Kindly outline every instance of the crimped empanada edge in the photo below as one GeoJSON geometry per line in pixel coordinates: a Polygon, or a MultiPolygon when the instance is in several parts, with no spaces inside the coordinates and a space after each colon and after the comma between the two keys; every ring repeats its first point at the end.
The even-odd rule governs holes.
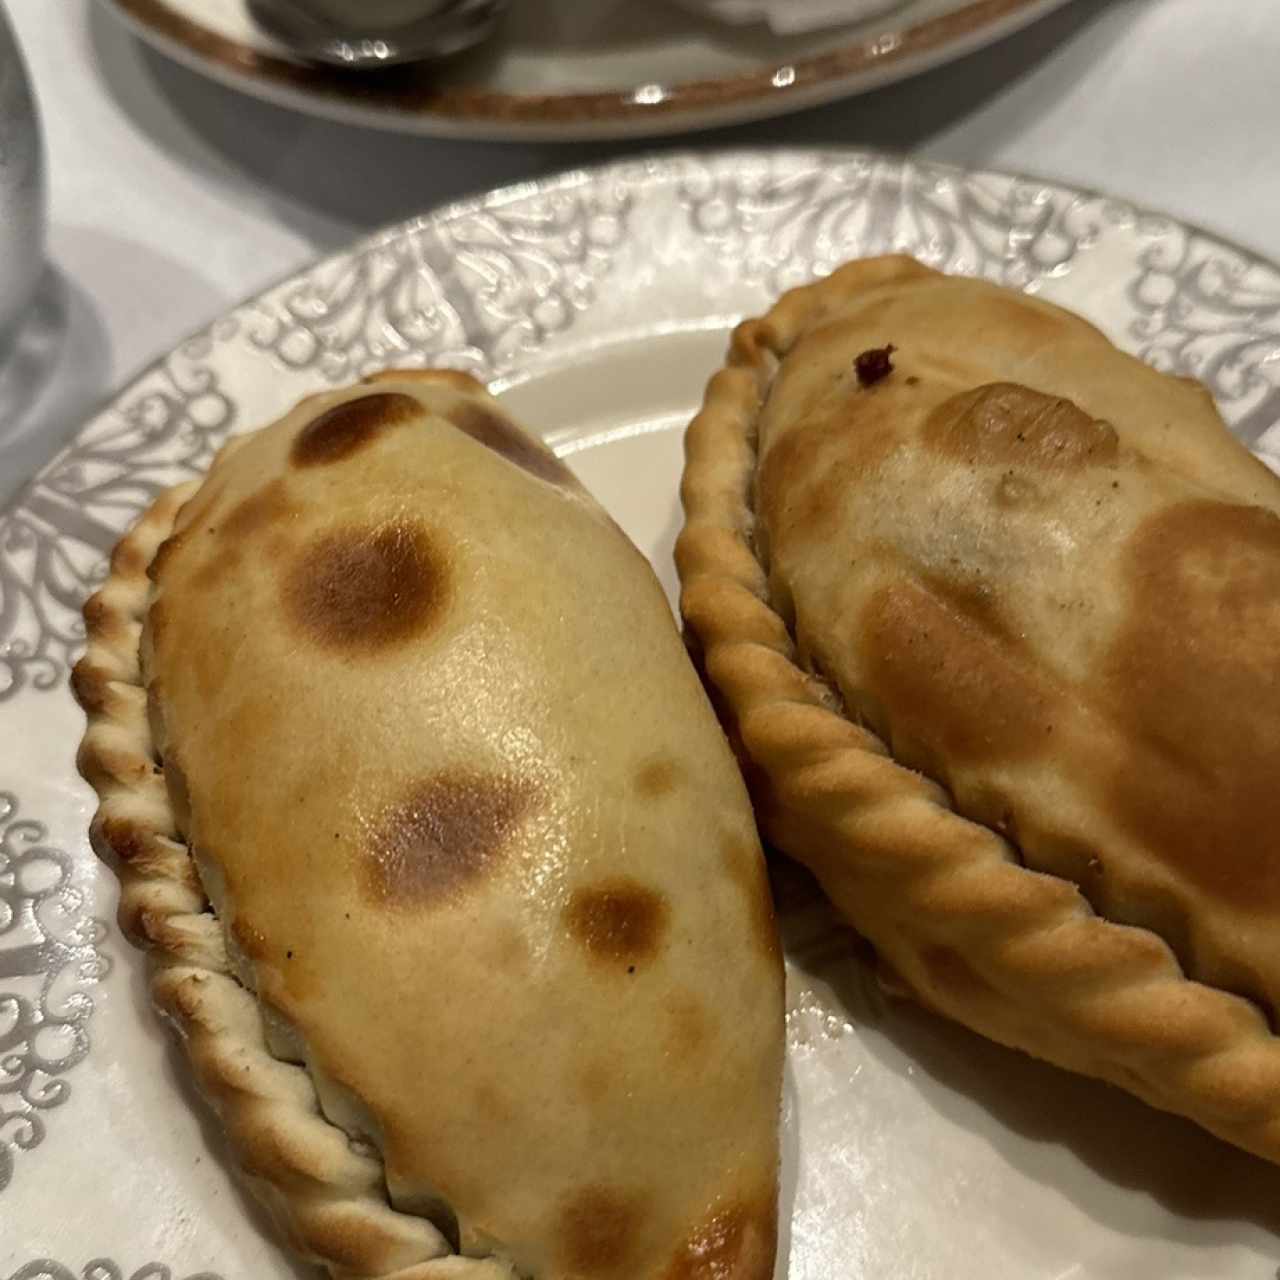
{"type": "Polygon", "coordinates": [[[72,673],[73,690],[89,718],[76,763],[100,801],[89,832],[94,850],[115,870],[120,884],[118,920],[127,937],[151,956],[151,998],[177,1025],[195,1080],[221,1122],[237,1164],[254,1193],[267,1206],[287,1244],[310,1260],[325,1264],[337,1280],[358,1276],[386,1280],[513,1280],[507,1263],[456,1256],[436,1227],[423,1218],[396,1211],[388,1202],[381,1159],[357,1151],[346,1133],[322,1115],[312,1079],[305,1067],[280,1061],[269,1052],[260,1004],[232,973],[221,926],[210,910],[190,852],[181,836],[152,739],[139,647],[150,594],[149,568],[185,501],[200,487],[193,481],[163,492],[114,549],[107,581],[85,604],[87,649],[72,673]]]}
{"type": "Polygon", "coordinates": [[[743,322],[734,332],[726,365],[708,384],[703,408],[687,429],[682,497],[686,520],[675,549],[684,618],[695,654],[744,766],[762,828],[779,847],[811,867],[829,896],[922,1002],[1013,1048],[1123,1087],[1158,1108],[1186,1116],[1217,1135],[1263,1157],[1280,1162],[1280,1042],[1255,1004],[1186,977],[1166,942],[1147,930],[1113,923],[1097,916],[1074,883],[1022,867],[1013,848],[998,834],[955,813],[942,787],[894,762],[882,740],[833,709],[825,687],[798,666],[787,625],[770,604],[766,575],[752,546],[756,424],[777,366],[811,320],[853,293],[925,270],[908,258],[886,258],[851,264],[824,279],[788,292],[764,317],[743,322]],[[940,958],[948,981],[934,980],[940,958]]]}

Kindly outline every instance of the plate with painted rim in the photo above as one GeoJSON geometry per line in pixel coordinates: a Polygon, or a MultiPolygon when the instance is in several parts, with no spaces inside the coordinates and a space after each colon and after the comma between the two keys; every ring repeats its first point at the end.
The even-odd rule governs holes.
{"type": "MultiPolygon", "coordinates": [[[[1048,182],[954,169],[848,149],[660,155],[503,189],[385,230],[266,291],[190,337],[120,392],[0,515],[0,1230],[0,1276],[8,1280],[232,1280],[311,1275],[276,1249],[264,1219],[232,1178],[221,1144],[145,994],[144,963],[114,928],[115,882],[90,854],[85,833],[94,800],[73,767],[83,722],[66,684],[83,639],[78,606],[103,576],[108,548],[160,489],[201,472],[223,439],[267,422],[303,395],[386,365],[445,364],[483,376],[521,419],[538,426],[645,552],[672,595],[682,431],[738,317],[849,257],[893,250],[1035,292],[1076,309],[1155,366],[1203,378],[1239,438],[1280,470],[1280,269],[1173,219],[1048,182]]],[[[832,917],[803,876],[779,860],[776,879],[788,957],[788,1069],[780,1277],[975,1280],[992,1275],[1120,1280],[1136,1275],[1268,1280],[1280,1259],[1280,1172],[1111,1089],[1031,1061],[879,994],[856,939],[832,917]]]]}
{"type": "Polygon", "coordinates": [[[673,3],[637,5],[621,0],[514,0],[496,36],[483,47],[443,65],[402,66],[370,74],[306,65],[261,29],[250,16],[250,0],[106,0],[137,34],[169,56],[236,89],[305,112],[352,123],[430,136],[498,140],[572,140],[664,135],[779,115],[892,83],[991,44],[1061,5],[1066,0],[904,0],[880,17],[803,35],[778,37],[761,25],[739,29],[683,10],[673,3]]]}

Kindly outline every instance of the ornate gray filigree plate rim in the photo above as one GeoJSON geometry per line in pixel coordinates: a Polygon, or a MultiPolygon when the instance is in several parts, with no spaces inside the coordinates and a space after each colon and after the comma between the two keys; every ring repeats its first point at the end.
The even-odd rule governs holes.
{"type": "MultiPolygon", "coordinates": [[[[859,148],[816,148],[812,151],[763,148],[728,152],[663,152],[514,184],[416,216],[378,231],[271,286],[184,340],[127,382],[90,421],[90,430],[184,353],[205,347],[206,354],[245,324],[287,324],[289,317],[254,315],[269,297],[330,271],[364,263],[374,256],[466,219],[577,190],[598,193],[617,186],[629,192],[645,183],[657,186],[685,181],[696,166],[779,166],[809,156],[818,171],[861,162],[887,166],[902,178],[921,172],[974,192],[984,182],[1008,182],[1034,193],[1027,205],[1066,200],[1073,206],[1099,205],[1108,216],[1175,229],[1193,246],[1233,263],[1240,276],[1257,271],[1274,275],[1275,291],[1280,291],[1280,270],[1257,254],[1188,223],[1081,188],[1021,175],[957,168],[859,148]]],[[[82,447],[84,432],[43,467],[0,515],[0,705],[29,680],[40,690],[59,688],[81,640],[78,606],[104,572],[106,552],[140,506],[129,509],[124,520],[105,525],[66,502],[50,507],[52,484],[82,447]],[[44,566],[44,585],[64,609],[61,627],[44,618],[37,636],[18,635],[19,610],[14,603],[24,591],[10,554],[27,539],[48,559],[56,556],[60,539],[73,539],[99,553],[91,566],[44,566]],[[55,534],[48,544],[37,543],[44,528],[55,534]]],[[[1175,264],[1159,264],[1157,243],[1143,268],[1165,272],[1175,292],[1147,309],[1146,327],[1129,334],[1140,353],[1167,370],[1201,376],[1222,401],[1240,367],[1234,351],[1205,365],[1193,343],[1208,333],[1169,322],[1177,317],[1220,308],[1234,312],[1244,343],[1273,348],[1244,369],[1244,379],[1257,379],[1257,368],[1280,357],[1280,292],[1261,305],[1249,298],[1211,297],[1194,273],[1174,278],[1175,264]],[[1263,313],[1268,312],[1277,332],[1265,333],[1263,313]]],[[[491,374],[512,363],[495,352],[491,351],[437,352],[428,344],[391,351],[366,363],[396,362],[396,357],[428,355],[491,374]]],[[[1232,427],[1253,444],[1280,415],[1278,392],[1232,427]]],[[[234,404],[224,398],[224,419],[200,427],[206,436],[233,428],[234,404]]],[[[1035,287],[1037,270],[1001,275],[1006,283],[1035,287]]],[[[187,461],[189,475],[207,465],[212,449],[197,449],[187,461]]],[[[260,337],[250,339],[266,355],[283,356],[280,347],[260,337]]],[[[448,264],[419,261],[419,273],[445,275],[448,264]]],[[[216,385],[204,380],[194,391],[211,397],[221,394],[216,385]]],[[[460,286],[442,295],[443,302],[458,302],[468,291],[460,286]]],[[[803,263],[806,276],[815,274],[812,252],[803,263]]],[[[1039,276],[1066,265],[1039,265],[1039,276]]],[[[212,378],[207,367],[195,366],[202,379],[212,378]]],[[[305,316],[292,320],[305,329],[305,316]]]]}
{"type": "MultiPolygon", "coordinates": [[[[5,1280],[126,1280],[126,1273],[123,1266],[111,1258],[99,1257],[86,1262],[78,1271],[52,1258],[38,1258],[17,1268],[5,1280]]],[[[163,1263],[149,1262],[127,1274],[127,1280],[175,1280],[172,1269],[163,1263]]],[[[200,1272],[184,1276],[181,1280],[222,1280],[214,1272],[200,1272]]]]}

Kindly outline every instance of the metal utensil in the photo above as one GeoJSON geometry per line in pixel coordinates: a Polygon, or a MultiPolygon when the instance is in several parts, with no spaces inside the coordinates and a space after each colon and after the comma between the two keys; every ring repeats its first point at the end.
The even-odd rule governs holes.
{"type": "Polygon", "coordinates": [[[509,0],[383,0],[376,4],[355,4],[347,0],[250,0],[250,12],[262,27],[307,61],[357,70],[368,70],[406,62],[445,58],[481,42],[492,33],[509,0]]]}

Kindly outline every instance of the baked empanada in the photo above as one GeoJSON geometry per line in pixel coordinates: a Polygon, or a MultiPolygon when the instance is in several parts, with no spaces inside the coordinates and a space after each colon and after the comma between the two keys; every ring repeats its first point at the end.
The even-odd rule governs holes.
{"type": "Polygon", "coordinates": [[[308,399],[271,427],[228,443],[205,480],[163,496],[115,550],[109,582],[85,607],[90,644],[73,683],[91,718],[79,762],[101,797],[93,842],[120,865],[122,926],[155,956],[154,997],[181,1027],[197,1079],[219,1113],[236,1156],[294,1247],[342,1276],[767,1280],[773,1274],[783,974],[766,877],[747,794],[649,565],[550,451],[514,425],[476,382],[460,373],[402,372],[308,399]]]}
{"type": "Polygon", "coordinates": [[[1280,660],[1280,481],[1229,435],[1203,386],[1149,369],[1079,318],[1037,299],[893,258],[861,261],[784,296],[764,318],[743,322],[688,434],[683,496],[687,519],[677,550],[687,628],[748,775],[765,835],[812,868],[829,895],[876,949],[886,971],[929,1005],[1008,1045],[1123,1086],[1252,1151],[1280,1160],[1280,1044],[1270,1026],[1280,1007],[1280,660]]]}

